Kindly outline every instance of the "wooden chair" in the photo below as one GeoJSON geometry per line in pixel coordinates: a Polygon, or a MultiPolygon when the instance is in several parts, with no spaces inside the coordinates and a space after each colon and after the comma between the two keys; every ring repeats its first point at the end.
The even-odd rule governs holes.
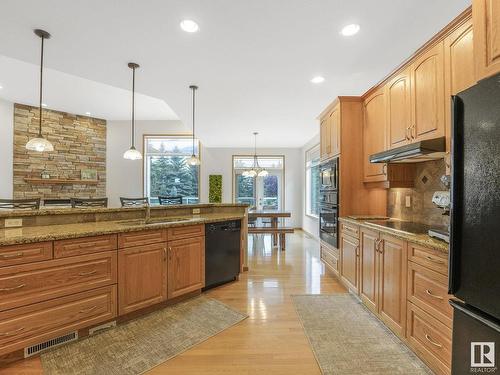
{"type": "Polygon", "coordinates": [[[159,201],[160,205],[181,205],[183,200],[182,196],[169,196],[171,197],[165,196],[158,196],[159,201]]]}
{"type": "Polygon", "coordinates": [[[0,209],[27,209],[38,210],[40,207],[41,198],[34,198],[32,199],[0,199],[0,209]]]}
{"type": "Polygon", "coordinates": [[[136,198],[132,198],[120,197],[121,206],[124,207],[143,207],[149,204],[149,199],[148,197],[136,198]]]}
{"type": "Polygon", "coordinates": [[[81,207],[107,207],[108,205],[108,198],[91,198],[87,199],[75,198],[71,198],[71,204],[72,208],[81,207]]]}
{"type": "Polygon", "coordinates": [[[71,206],[71,199],[67,198],[69,199],[44,199],[43,202],[43,206],[71,206]]]}

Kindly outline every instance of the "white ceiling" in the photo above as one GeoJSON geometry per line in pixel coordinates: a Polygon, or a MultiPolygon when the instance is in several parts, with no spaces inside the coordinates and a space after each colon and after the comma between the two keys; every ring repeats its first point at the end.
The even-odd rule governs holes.
{"type": "Polygon", "coordinates": [[[39,40],[31,30],[42,27],[53,35],[46,45],[45,63],[47,68],[45,100],[50,108],[85,114],[89,110],[93,116],[111,119],[127,119],[130,113],[130,96],[131,72],[126,63],[133,61],[141,65],[136,76],[136,88],[141,95],[137,105],[137,117],[141,119],[179,119],[190,124],[190,84],[198,84],[197,135],[206,146],[239,147],[252,145],[252,131],[260,131],[259,147],[298,147],[306,143],[318,130],[316,116],[336,95],[359,95],[378,81],[470,4],[470,0],[212,0],[92,0],[78,1],[56,0],[1,0],[0,5],[0,55],[26,62],[21,64],[6,58],[0,59],[0,97],[25,103],[37,103],[39,40]],[[179,22],[187,17],[196,20],[200,26],[199,33],[189,34],[179,29],[179,22]],[[348,39],[338,34],[343,25],[354,22],[361,24],[361,32],[348,39]],[[309,82],[314,75],[323,75],[327,80],[318,86],[309,82]]]}

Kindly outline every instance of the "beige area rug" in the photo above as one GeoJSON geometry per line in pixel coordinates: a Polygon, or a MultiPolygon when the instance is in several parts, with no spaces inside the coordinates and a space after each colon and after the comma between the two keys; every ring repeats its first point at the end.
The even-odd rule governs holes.
{"type": "Polygon", "coordinates": [[[352,374],[375,375],[401,374],[408,375],[433,374],[401,341],[355,298],[349,294],[338,294],[336,295],[298,295],[292,296],[295,307],[318,363],[323,374],[335,374],[348,375],[352,374]]]}
{"type": "Polygon", "coordinates": [[[247,315],[236,311],[216,300],[201,296],[152,313],[112,329],[50,351],[41,355],[43,368],[46,374],[68,375],[72,374],[93,375],[115,375],[140,374],[168,360],[247,318],[247,315]]]}

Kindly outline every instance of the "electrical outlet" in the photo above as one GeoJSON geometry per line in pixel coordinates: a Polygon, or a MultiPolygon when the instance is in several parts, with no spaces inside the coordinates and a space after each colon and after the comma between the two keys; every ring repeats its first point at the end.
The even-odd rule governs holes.
{"type": "Polygon", "coordinates": [[[17,219],[5,219],[5,228],[9,228],[22,227],[23,219],[19,218],[17,219]]]}
{"type": "Polygon", "coordinates": [[[192,214],[194,215],[196,214],[200,214],[201,210],[199,208],[195,208],[192,210],[192,214]]]}
{"type": "Polygon", "coordinates": [[[411,206],[411,196],[409,195],[408,194],[405,198],[405,206],[408,208],[412,207],[411,206]]]}

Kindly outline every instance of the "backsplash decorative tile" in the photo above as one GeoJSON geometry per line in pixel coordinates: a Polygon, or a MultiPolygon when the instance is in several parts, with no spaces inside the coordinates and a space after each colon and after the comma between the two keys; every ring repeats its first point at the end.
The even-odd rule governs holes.
{"type": "Polygon", "coordinates": [[[416,164],[415,188],[405,188],[389,189],[388,196],[388,214],[390,217],[437,226],[445,226],[449,225],[449,216],[442,215],[443,210],[435,206],[432,202],[433,192],[447,189],[440,180],[441,176],[445,174],[446,169],[444,160],[437,160],[416,164]],[[405,205],[407,196],[410,196],[411,204],[409,208],[405,205]]]}
{"type": "Polygon", "coordinates": [[[39,117],[38,108],[20,104],[15,104],[14,111],[14,158],[13,163],[14,175],[13,182],[14,198],[66,198],[77,197],[81,198],[104,197],[106,193],[106,121],[99,119],[50,110],[43,109],[43,133],[54,146],[54,152],[40,153],[26,150],[25,145],[29,139],[37,134],[39,117]],[[52,178],[67,179],[80,179],[82,170],[97,172],[98,183],[93,185],[32,184],[25,181],[25,177],[40,178],[43,171],[52,178]]]}

